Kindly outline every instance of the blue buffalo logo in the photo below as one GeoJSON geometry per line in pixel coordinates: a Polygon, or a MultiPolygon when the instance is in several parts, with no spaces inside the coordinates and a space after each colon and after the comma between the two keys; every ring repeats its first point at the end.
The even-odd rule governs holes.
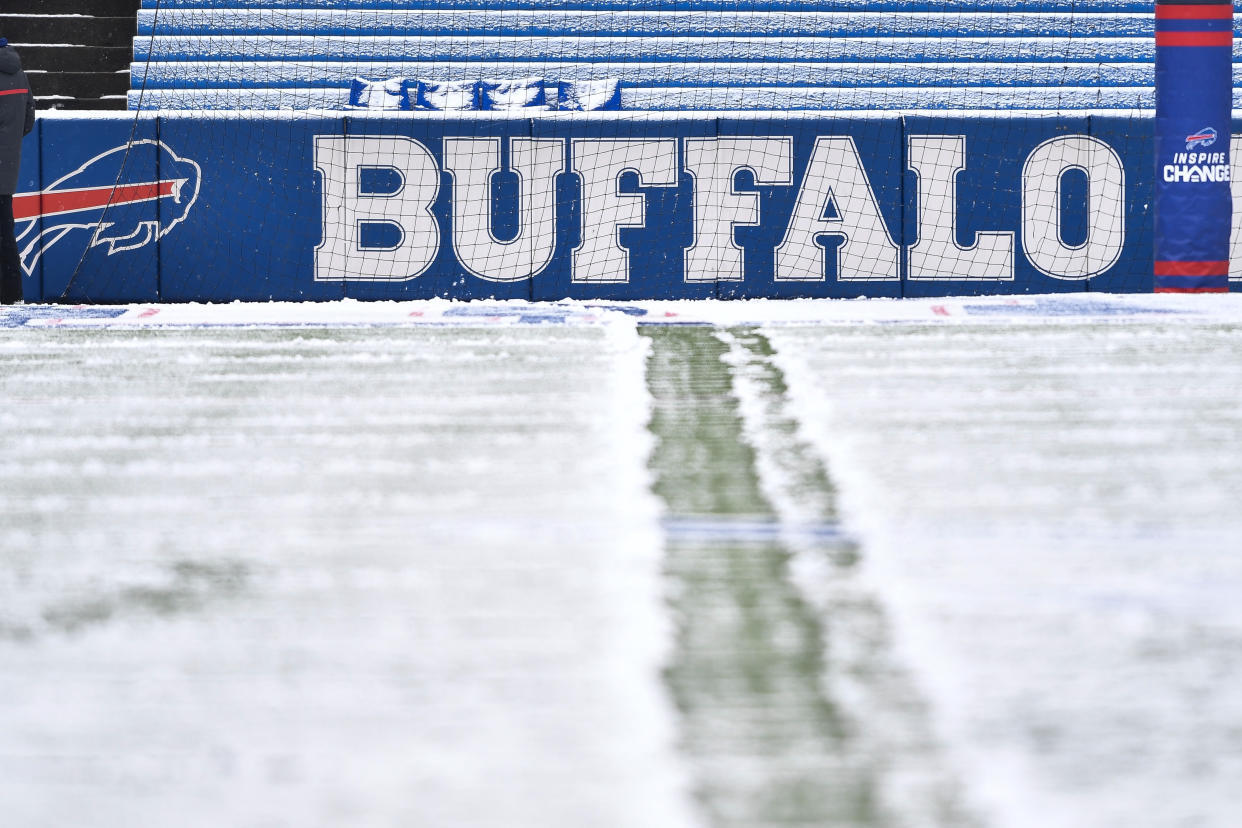
{"type": "Polygon", "coordinates": [[[1198,148],[1206,148],[1215,144],[1218,138],[1218,132],[1213,128],[1208,127],[1186,137],[1186,147],[1189,152],[1198,148]]]}
{"type": "Polygon", "coordinates": [[[101,153],[38,192],[20,193],[14,197],[13,205],[22,264],[27,273],[32,273],[41,256],[76,230],[88,234],[90,248],[104,246],[109,256],[151,245],[185,220],[198,197],[202,170],[196,162],[179,156],[160,140],[140,140],[101,153]]]}

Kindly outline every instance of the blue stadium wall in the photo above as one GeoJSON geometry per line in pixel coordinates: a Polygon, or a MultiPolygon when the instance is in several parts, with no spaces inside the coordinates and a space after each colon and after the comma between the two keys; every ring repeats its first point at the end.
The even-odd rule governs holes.
{"type": "MultiPolygon", "coordinates": [[[[41,119],[25,146],[17,209],[29,300],[92,302],[472,298],[623,299],[858,297],[1152,291],[1153,120],[1107,117],[957,118],[789,116],[724,118],[639,116],[445,119],[414,116],[319,117],[198,115],[52,117],[41,119]],[[523,227],[517,215],[536,216],[523,227]]],[[[1208,176],[1228,149],[1223,138],[1217,147],[1196,146],[1208,176]]]]}

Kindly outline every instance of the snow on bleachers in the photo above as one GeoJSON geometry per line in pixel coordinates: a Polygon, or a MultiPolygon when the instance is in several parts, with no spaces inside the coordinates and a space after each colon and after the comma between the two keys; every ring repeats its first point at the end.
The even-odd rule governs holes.
{"type": "MultiPolygon", "coordinates": [[[[164,60],[246,59],[273,60],[296,59],[318,53],[347,55],[354,59],[453,60],[523,60],[546,59],[549,53],[567,60],[614,60],[621,56],[630,61],[680,60],[706,63],[717,60],[761,61],[810,60],[833,62],[913,60],[943,62],[970,61],[1151,61],[1155,55],[1152,38],[1118,38],[1101,41],[1067,38],[936,38],[690,37],[588,37],[480,36],[302,36],[162,36],[136,41],[135,60],[140,62],[148,58],[164,60]]],[[[826,64],[823,69],[826,75],[836,68],[826,64]]],[[[752,82],[763,83],[757,75],[752,82]]]]}
{"type": "MultiPolygon", "coordinates": [[[[892,11],[901,12],[1082,12],[1085,0],[313,0],[317,9],[377,9],[410,10],[433,6],[439,9],[565,9],[730,10],[892,11]]],[[[141,9],[206,8],[303,8],[309,0],[141,0],[141,9]]],[[[1103,12],[1151,12],[1151,0],[1090,0],[1091,10],[1103,12]]]]}
{"type": "Polygon", "coordinates": [[[345,105],[353,77],[460,79],[542,77],[549,82],[611,78],[621,81],[621,108],[663,110],[1113,109],[1130,111],[1152,107],[1154,25],[1149,1],[1094,0],[1085,13],[1080,0],[511,0],[318,0],[310,10],[304,0],[159,0],[143,0],[132,72],[131,106],[173,108],[336,108],[345,105]]]}
{"type": "Polygon", "coordinates": [[[1104,35],[1111,37],[1151,37],[1155,23],[1151,14],[1119,14],[977,13],[933,12],[913,14],[886,12],[763,11],[557,10],[442,9],[386,10],[179,9],[141,10],[138,14],[138,35],[281,35],[295,32],[307,35],[474,35],[482,33],[520,32],[542,36],[727,36],[731,35],[973,37],[1064,37],[1104,35]]]}
{"type": "MultiPolygon", "coordinates": [[[[681,87],[672,96],[668,87],[626,86],[621,93],[621,110],[677,111],[688,110],[720,111],[770,110],[772,100],[779,100],[783,111],[821,110],[840,111],[884,110],[1031,110],[1031,89],[1019,87],[937,87],[926,89],[887,87],[681,87]]],[[[178,89],[147,89],[143,108],[166,109],[335,109],[348,105],[349,88],[320,88],[178,89]]],[[[1154,92],[1148,88],[1130,87],[1103,90],[1093,87],[1069,87],[1056,89],[1056,100],[1045,97],[1041,102],[1058,110],[1123,109],[1128,111],[1154,108],[1154,92]]]]}
{"type": "MultiPolygon", "coordinates": [[[[420,61],[368,59],[331,61],[278,61],[226,60],[178,62],[156,61],[146,67],[147,89],[237,89],[250,86],[274,89],[331,87],[346,90],[353,78],[370,74],[377,78],[400,77],[555,77],[559,75],[585,79],[616,78],[628,86],[647,85],[670,87],[701,85],[737,87],[759,86],[848,87],[875,86],[934,88],[942,87],[1152,87],[1155,71],[1151,63],[1119,62],[1098,63],[994,62],[929,63],[917,62],[853,62],[833,64],[827,71],[823,63],[804,61],[718,61],[708,64],[679,61],[562,61],[539,59],[524,61],[420,61]]],[[[1235,69],[1236,84],[1242,86],[1242,64],[1235,69]]]]}

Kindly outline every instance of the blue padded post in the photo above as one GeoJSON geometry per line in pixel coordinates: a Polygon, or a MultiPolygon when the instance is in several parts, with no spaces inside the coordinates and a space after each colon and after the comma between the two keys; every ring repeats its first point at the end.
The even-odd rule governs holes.
{"type": "Polygon", "coordinates": [[[1154,284],[1156,292],[1228,292],[1230,238],[1232,203],[1229,178],[1231,133],[1233,8],[1231,0],[1156,0],[1156,116],[1155,139],[1156,163],[1154,284]]]}

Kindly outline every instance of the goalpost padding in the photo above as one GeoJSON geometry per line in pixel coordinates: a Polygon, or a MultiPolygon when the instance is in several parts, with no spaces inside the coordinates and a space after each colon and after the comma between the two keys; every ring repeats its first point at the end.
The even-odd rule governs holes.
{"type": "Polygon", "coordinates": [[[1228,292],[1232,201],[1230,179],[1230,128],[1232,97],[1233,8],[1231,0],[1160,0],[1156,4],[1156,166],[1154,282],[1156,292],[1228,292]]]}

